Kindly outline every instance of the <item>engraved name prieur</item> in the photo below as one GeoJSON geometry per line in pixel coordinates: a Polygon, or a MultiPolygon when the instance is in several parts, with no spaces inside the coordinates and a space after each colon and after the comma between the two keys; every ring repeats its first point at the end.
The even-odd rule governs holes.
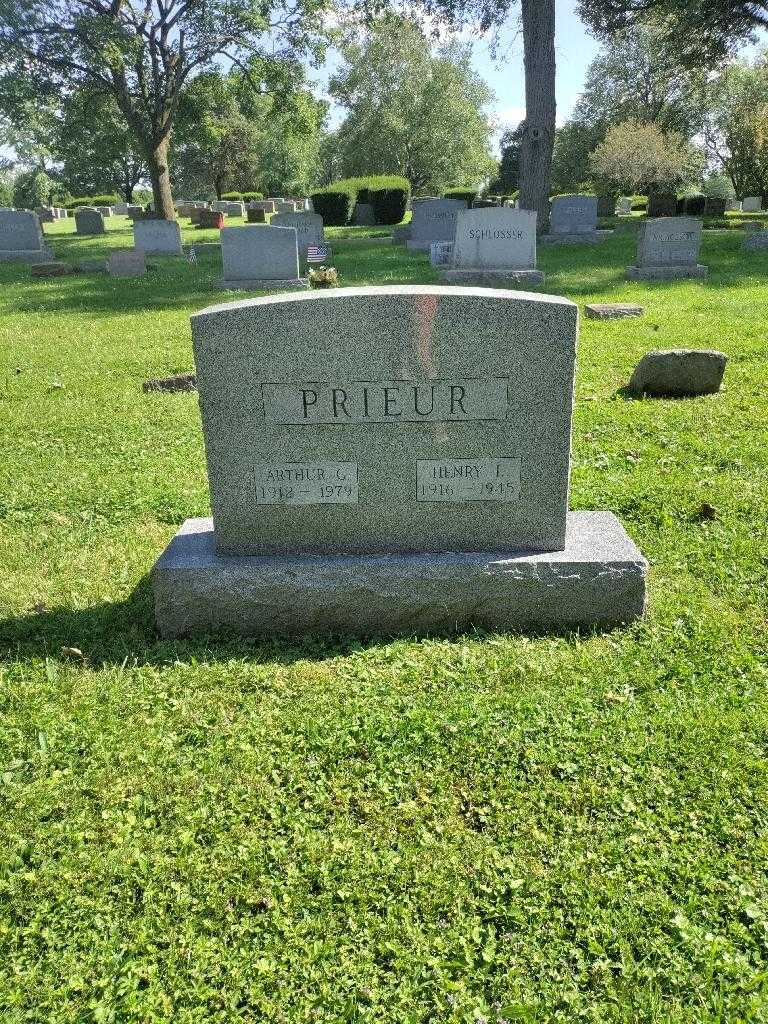
{"type": "Polygon", "coordinates": [[[495,378],[464,378],[445,380],[411,381],[403,380],[328,382],[266,383],[261,385],[265,421],[269,423],[296,424],[319,424],[475,421],[506,419],[508,406],[508,378],[495,378]]]}

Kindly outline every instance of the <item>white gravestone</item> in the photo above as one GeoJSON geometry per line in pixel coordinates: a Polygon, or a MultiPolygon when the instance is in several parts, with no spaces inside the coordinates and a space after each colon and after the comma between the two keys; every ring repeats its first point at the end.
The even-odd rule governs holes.
{"type": "Polygon", "coordinates": [[[134,237],[134,247],[148,254],[157,255],[181,255],[183,251],[181,241],[181,230],[178,222],[158,219],[143,219],[134,221],[133,225],[134,237]]]}
{"type": "Polygon", "coordinates": [[[52,252],[44,243],[44,238],[39,218],[34,212],[8,209],[0,209],[0,262],[15,261],[30,263],[40,263],[52,260],[52,252]]]}
{"type": "Polygon", "coordinates": [[[544,282],[544,274],[536,269],[536,212],[502,207],[460,211],[457,217],[451,267],[442,271],[441,276],[446,283],[481,285],[502,287],[517,283],[540,284],[544,282]]]}
{"type": "Polygon", "coordinates": [[[742,212],[747,213],[761,212],[762,208],[762,197],[745,197],[742,202],[742,212]]]}
{"type": "Polygon", "coordinates": [[[698,263],[702,237],[702,221],[688,217],[649,218],[641,223],[638,233],[636,265],[627,268],[626,275],[631,280],[672,279],[685,278],[702,278],[707,276],[708,268],[698,263]]]}
{"type": "Polygon", "coordinates": [[[241,227],[222,228],[221,235],[223,270],[222,287],[229,289],[271,289],[306,288],[308,284],[307,280],[300,277],[297,235],[295,228],[266,225],[252,225],[241,227]]]}

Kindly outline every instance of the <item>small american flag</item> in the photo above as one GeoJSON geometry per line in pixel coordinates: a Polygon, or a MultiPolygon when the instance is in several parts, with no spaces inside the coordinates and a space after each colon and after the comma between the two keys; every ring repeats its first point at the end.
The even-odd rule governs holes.
{"type": "Polygon", "coordinates": [[[330,257],[330,249],[326,246],[308,246],[307,253],[307,263],[322,263],[330,257]]]}
{"type": "Polygon", "coordinates": [[[197,255],[194,247],[190,247],[188,252],[187,259],[188,263],[193,264],[197,264],[197,255]]]}

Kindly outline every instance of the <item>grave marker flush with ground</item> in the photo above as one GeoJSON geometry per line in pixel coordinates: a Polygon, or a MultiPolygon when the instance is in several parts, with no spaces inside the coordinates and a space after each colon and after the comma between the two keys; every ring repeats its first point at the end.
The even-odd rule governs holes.
{"type": "Polygon", "coordinates": [[[222,631],[242,633],[388,633],[462,629],[618,624],[643,613],[646,562],[610,513],[568,513],[568,497],[577,307],[566,299],[486,289],[392,286],[275,296],[212,307],[191,318],[213,514],[212,520],[188,520],[153,570],[157,621],[165,636],[222,631]]]}

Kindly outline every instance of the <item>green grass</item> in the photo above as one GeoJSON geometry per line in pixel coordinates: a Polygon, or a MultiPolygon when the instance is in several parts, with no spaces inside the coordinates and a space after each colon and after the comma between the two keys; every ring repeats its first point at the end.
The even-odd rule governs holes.
{"type": "MultiPolygon", "coordinates": [[[[182,520],[209,512],[202,437],[195,395],[143,395],[141,381],[192,368],[189,314],[220,299],[218,254],[204,251],[197,265],[162,257],[144,279],[121,281],[97,274],[37,281],[26,266],[0,265],[0,651],[0,1020],[5,1024],[276,1022],[659,1022],[725,1024],[768,1021],[768,641],[766,635],[768,464],[768,255],[742,253],[740,231],[706,232],[701,260],[711,268],[709,281],[639,284],[622,278],[633,253],[633,234],[620,232],[599,247],[541,247],[546,291],[585,301],[639,300],[649,311],[643,320],[581,324],[571,507],[615,511],[651,562],[649,615],[629,629],[583,636],[481,636],[369,642],[160,642],[154,632],[147,572],[182,520]],[[620,392],[638,358],[651,347],[716,346],[731,356],[722,394],[690,401],[625,401],[620,392]]],[[[354,243],[333,232],[334,260],[344,284],[435,281],[426,257],[371,238],[354,243]]],[[[132,244],[124,219],[115,218],[102,239],[75,239],[72,222],[47,228],[56,256],[72,260],[132,244]]],[[[217,236],[184,228],[187,242],[217,236]]]]}

